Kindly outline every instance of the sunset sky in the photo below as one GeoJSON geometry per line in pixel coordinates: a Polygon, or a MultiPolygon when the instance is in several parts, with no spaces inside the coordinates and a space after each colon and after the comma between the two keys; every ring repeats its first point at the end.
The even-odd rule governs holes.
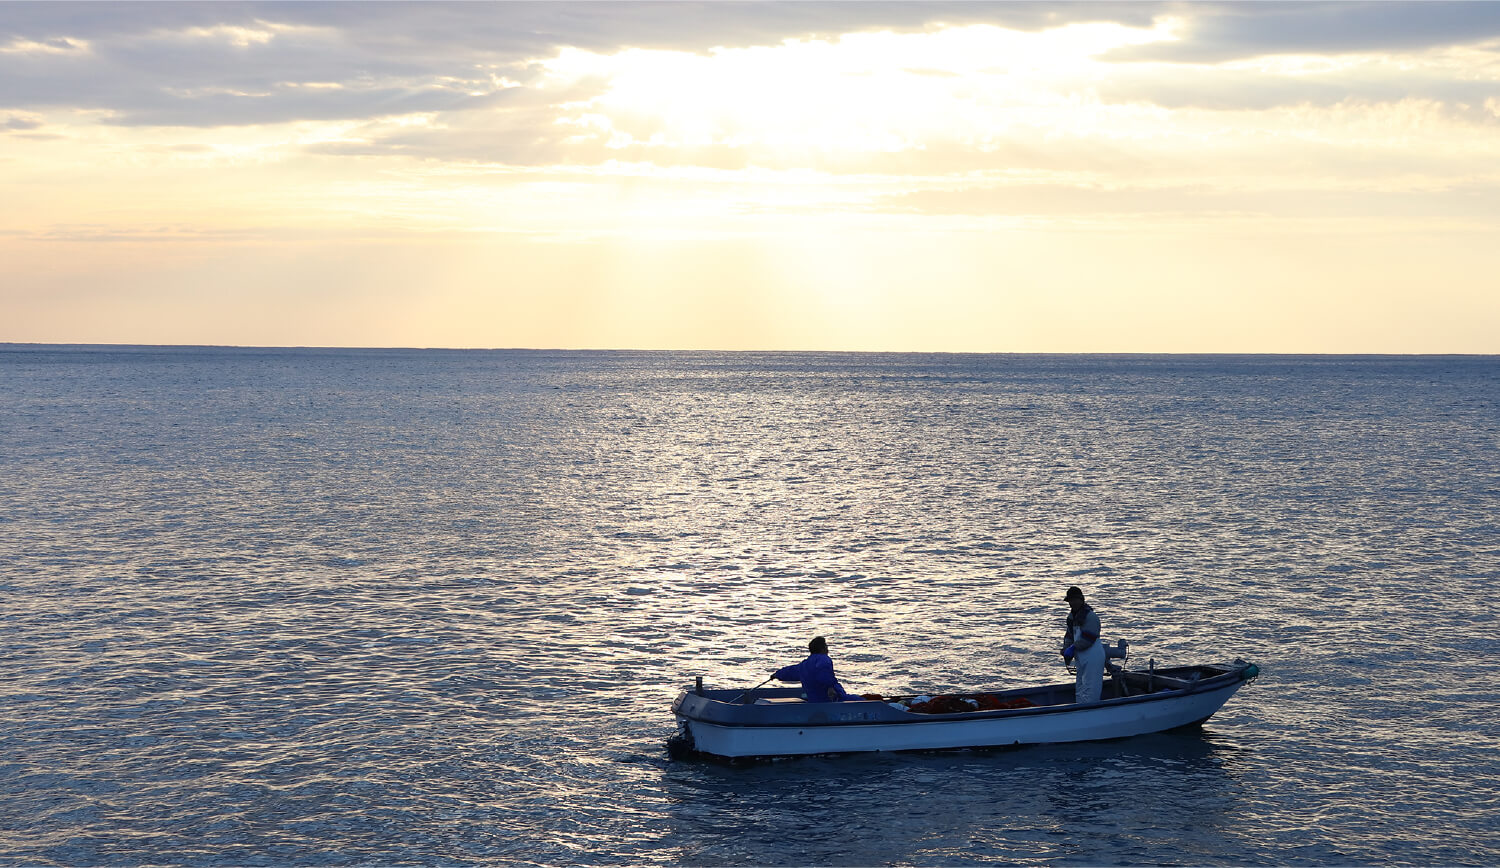
{"type": "Polygon", "coordinates": [[[28,3],[0,2],[0,341],[60,343],[1052,352],[1500,353],[1500,3],[267,3],[28,3]]]}

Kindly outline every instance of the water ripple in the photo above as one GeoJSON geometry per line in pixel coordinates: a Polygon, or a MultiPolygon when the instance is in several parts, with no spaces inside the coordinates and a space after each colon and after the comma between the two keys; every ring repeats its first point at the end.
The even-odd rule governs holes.
{"type": "Polygon", "coordinates": [[[0,587],[9,592],[0,625],[0,861],[45,865],[686,864],[1495,864],[1500,735],[1482,675],[1495,622],[1481,595],[1500,575],[1500,363],[1493,359],[1192,358],[27,349],[1,352],[0,587]],[[933,692],[1065,677],[1055,655],[1065,585],[1085,585],[1111,633],[1163,662],[1250,657],[1266,672],[1199,733],[992,753],[814,759],[738,769],[666,760],[673,694],[699,674],[712,686],[751,686],[826,634],[845,683],[857,690],[933,692]]]}

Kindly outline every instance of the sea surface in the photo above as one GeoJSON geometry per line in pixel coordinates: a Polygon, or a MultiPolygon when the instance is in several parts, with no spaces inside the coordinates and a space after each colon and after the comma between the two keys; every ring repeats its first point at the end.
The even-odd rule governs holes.
{"type": "Polygon", "coordinates": [[[243,349],[0,345],[0,863],[22,865],[1500,865],[1500,677],[1496,590],[1500,572],[1500,357],[1060,356],[243,349]],[[667,758],[673,696],[700,675],[709,687],[751,687],[825,635],[846,688],[896,695],[1068,680],[1058,655],[1066,586],[1087,591],[1110,639],[1128,638],[1134,668],[1247,658],[1264,673],[1201,729],[1094,744],[995,751],[812,758],[737,767],[667,758]]]}

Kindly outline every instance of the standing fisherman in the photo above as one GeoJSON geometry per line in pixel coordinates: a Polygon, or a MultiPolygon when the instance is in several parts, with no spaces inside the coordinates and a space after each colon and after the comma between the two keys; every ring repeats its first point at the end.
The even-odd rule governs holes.
{"type": "Polygon", "coordinates": [[[1086,602],[1082,591],[1073,585],[1066,591],[1065,600],[1070,606],[1070,613],[1067,619],[1067,632],[1062,653],[1065,662],[1071,663],[1076,657],[1077,663],[1075,687],[1075,701],[1080,704],[1100,701],[1102,691],[1102,681],[1106,660],[1105,648],[1100,640],[1101,627],[1099,617],[1086,602]]]}

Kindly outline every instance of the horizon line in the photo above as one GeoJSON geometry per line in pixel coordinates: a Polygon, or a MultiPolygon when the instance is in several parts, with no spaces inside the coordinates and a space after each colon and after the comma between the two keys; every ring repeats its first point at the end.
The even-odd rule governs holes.
{"type": "Polygon", "coordinates": [[[749,349],[646,347],[536,347],[422,346],[226,344],[101,343],[0,341],[0,352],[15,348],[42,349],[116,350],[127,349],[190,350],[432,352],[642,353],[777,355],[917,355],[996,356],[1220,357],[1226,356],[1356,358],[1500,358],[1500,353],[1449,351],[1444,352],[1312,351],[1194,351],[1094,350],[1053,351],[1049,350],[962,350],[826,349],[749,349]]]}

